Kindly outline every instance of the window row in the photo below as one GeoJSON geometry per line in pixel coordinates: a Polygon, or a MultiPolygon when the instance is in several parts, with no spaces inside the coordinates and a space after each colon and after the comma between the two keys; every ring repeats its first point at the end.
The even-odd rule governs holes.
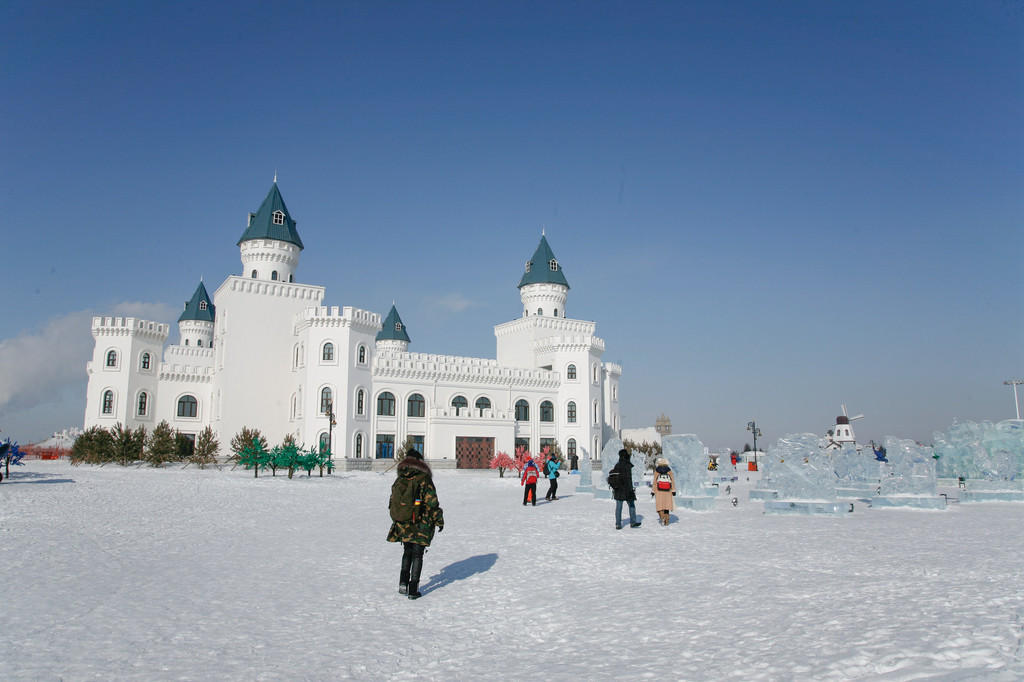
{"type": "MultiPolygon", "coordinates": [[[[190,394],[186,394],[178,398],[176,416],[182,418],[198,418],[198,400],[190,394]]],[[[116,397],[113,390],[109,389],[102,394],[101,411],[102,415],[114,415],[116,406],[116,397]]],[[[135,413],[135,417],[145,417],[149,415],[150,405],[150,395],[145,390],[138,394],[135,413]]]]}
{"type": "MultiPolygon", "coordinates": [[[[274,270],[271,274],[271,281],[279,281],[280,277],[278,271],[274,270]]],[[[251,278],[256,279],[258,276],[258,272],[255,268],[251,272],[251,278]]],[[[294,280],[294,275],[288,275],[288,282],[293,284],[294,280]]]]}
{"type": "MultiPolygon", "coordinates": [[[[107,351],[105,358],[104,367],[110,369],[118,369],[120,362],[120,354],[115,348],[107,351]]],[[[147,350],[139,356],[139,368],[146,371],[151,370],[154,364],[153,357],[147,350]]]]}
{"type": "MultiPolygon", "coordinates": [[[[321,346],[320,353],[320,363],[336,363],[336,348],[333,342],[327,341],[321,346]]],[[[295,344],[294,349],[293,368],[304,366],[305,348],[305,344],[295,344]]],[[[355,363],[358,365],[366,365],[368,358],[368,350],[366,345],[361,344],[357,347],[355,355],[355,363]]]]}

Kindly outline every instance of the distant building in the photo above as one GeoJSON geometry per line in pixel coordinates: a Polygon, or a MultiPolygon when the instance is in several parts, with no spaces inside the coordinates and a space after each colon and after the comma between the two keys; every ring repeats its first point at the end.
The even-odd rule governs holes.
{"type": "Polygon", "coordinates": [[[171,331],[167,323],[132,318],[93,317],[94,355],[89,363],[85,426],[153,427],[163,420],[193,439],[204,428],[211,425],[224,449],[241,427],[258,428],[273,445],[290,433],[300,444],[332,447],[338,457],[389,459],[409,436],[429,460],[450,459],[460,467],[482,467],[496,451],[512,452],[521,444],[535,453],[555,442],[566,456],[598,456],[606,440],[619,433],[619,365],[601,361],[606,342],[595,335],[596,323],[567,317],[568,282],[544,235],[518,283],[523,317],[495,326],[496,360],[409,352],[411,337],[394,305],[386,316],[353,307],[324,307],[325,288],[295,281],[300,252],[305,248],[275,181],[257,212],[250,215],[239,245],[243,274],[229,276],[211,296],[201,280],[177,321],[180,343],[164,348],[171,331]]]}
{"type": "Polygon", "coordinates": [[[662,436],[670,435],[672,432],[671,420],[663,413],[656,419],[655,426],[656,431],[662,436]]]}

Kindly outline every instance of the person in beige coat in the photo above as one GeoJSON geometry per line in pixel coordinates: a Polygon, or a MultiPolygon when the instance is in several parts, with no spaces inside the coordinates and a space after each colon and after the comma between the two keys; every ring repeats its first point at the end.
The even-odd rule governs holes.
{"type": "Polygon", "coordinates": [[[656,510],[662,525],[669,525],[670,511],[674,510],[674,502],[673,498],[676,494],[674,476],[666,458],[659,458],[656,463],[652,485],[652,495],[655,499],[656,510]]]}

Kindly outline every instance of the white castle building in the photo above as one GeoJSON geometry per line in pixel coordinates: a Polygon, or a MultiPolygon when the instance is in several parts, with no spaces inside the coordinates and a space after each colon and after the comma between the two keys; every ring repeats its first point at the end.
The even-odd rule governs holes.
{"type": "Polygon", "coordinates": [[[302,243],[276,182],[238,241],[243,274],[229,276],[211,297],[201,281],[178,320],[179,344],[166,346],[170,325],[136,318],[94,317],[91,325],[96,347],[89,363],[85,427],[144,426],[149,430],[164,420],[190,438],[211,425],[225,451],[231,438],[244,427],[259,428],[272,446],[291,433],[298,444],[328,446],[338,458],[394,458],[395,449],[410,435],[427,459],[465,468],[485,467],[492,454],[525,445],[534,453],[555,442],[566,456],[597,457],[606,440],[619,435],[618,386],[622,367],[602,361],[604,341],[595,335],[596,323],[567,317],[568,282],[544,235],[519,282],[523,317],[496,326],[496,360],[409,352],[410,336],[394,305],[387,316],[353,307],[324,307],[325,288],[295,281],[302,243]]]}

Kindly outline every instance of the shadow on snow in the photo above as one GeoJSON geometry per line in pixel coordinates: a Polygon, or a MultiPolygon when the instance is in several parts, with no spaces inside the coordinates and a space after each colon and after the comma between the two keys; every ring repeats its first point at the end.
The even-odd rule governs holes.
{"type": "Polygon", "coordinates": [[[431,577],[429,582],[420,590],[423,595],[445,587],[454,582],[465,579],[477,574],[485,572],[492,568],[496,562],[498,557],[497,553],[489,553],[460,560],[445,567],[437,574],[431,577]]]}

